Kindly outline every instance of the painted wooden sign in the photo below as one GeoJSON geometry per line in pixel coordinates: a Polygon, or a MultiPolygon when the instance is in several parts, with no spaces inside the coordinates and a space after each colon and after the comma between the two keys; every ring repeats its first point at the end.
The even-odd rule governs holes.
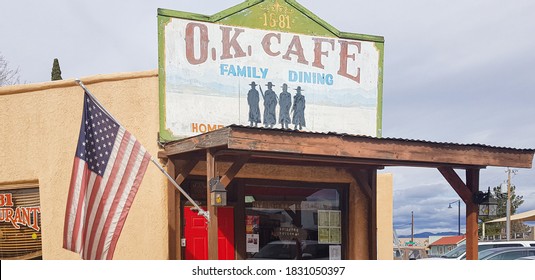
{"type": "Polygon", "coordinates": [[[163,142],[199,134],[233,124],[261,127],[320,132],[332,132],[380,136],[381,130],[383,37],[341,33],[314,15],[294,1],[267,0],[263,1],[249,1],[209,17],[159,9],[159,21],[160,137],[163,142]]]}

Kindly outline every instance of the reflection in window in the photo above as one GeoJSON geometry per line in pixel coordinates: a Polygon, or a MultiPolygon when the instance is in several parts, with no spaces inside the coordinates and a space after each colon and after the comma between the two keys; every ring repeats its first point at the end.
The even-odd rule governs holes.
{"type": "Polygon", "coordinates": [[[271,259],[329,259],[329,247],[333,244],[341,244],[342,236],[341,225],[340,194],[336,189],[324,188],[280,187],[246,187],[246,224],[247,244],[246,249],[248,258],[271,259]]]}

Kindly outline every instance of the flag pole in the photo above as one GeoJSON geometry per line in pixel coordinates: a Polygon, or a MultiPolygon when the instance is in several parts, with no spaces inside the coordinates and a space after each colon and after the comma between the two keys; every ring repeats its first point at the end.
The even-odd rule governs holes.
{"type": "MultiPolygon", "coordinates": [[[[208,222],[210,221],[209,212],[204,210],[185,192],[178,184],[165,170],[151,155],[151,160],[156,166],[181,193],[187,198],[189,202],[193,204],[194,208],[198,210],[198,215],[204,216],[208,222]]],[[[88,93],[93,99],[98,106],[111,118],[121,126],[122,126],[100,103],[90,91],[88,90],[80,79],[76,78],[75,81],[78,85],[84,89],[84,91],[88,93]]]]}

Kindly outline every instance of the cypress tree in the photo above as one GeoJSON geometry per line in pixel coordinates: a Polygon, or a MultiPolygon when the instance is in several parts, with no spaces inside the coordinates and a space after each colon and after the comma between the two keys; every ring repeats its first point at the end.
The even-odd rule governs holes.
{"type": "Polygon", "coordinates": [[[53,81],[58,80],[62,80],[60,66],[59,67],[59,62],[57,58],[55,58],[53,64],[53,66],[51,74],[51,80],[53,81]]]}

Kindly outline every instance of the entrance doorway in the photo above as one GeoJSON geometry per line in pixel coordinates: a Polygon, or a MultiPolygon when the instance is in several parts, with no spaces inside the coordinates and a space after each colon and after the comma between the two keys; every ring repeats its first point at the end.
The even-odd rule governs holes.
{"type": "MultiPolygon", "coordinates": [[[[185,260],[208,260],[208,236],[206,220],[203,216],[199,215],[197,211],[192,211],[192,206],[184,206],[184,236],[186,240],[185,253],[185,260]]],[[[230,207],[222,207],[217,210],[218,216],[218,260],[235,260],[234,239],[234,209],[230,207]]]]}

